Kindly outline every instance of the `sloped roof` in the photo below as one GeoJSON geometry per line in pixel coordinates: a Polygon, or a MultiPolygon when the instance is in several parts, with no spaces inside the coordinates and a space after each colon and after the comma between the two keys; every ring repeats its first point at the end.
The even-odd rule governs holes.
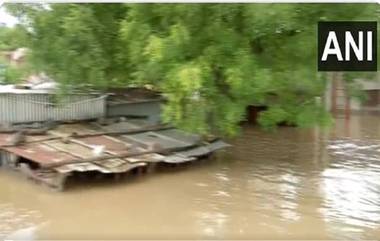
{"type": "Polygon", "coordinates": [[[155,132],[149,127],[125,122],[126,126],[135,126],[128,129],[116,129],[121,123],[114,123],[106,126],[107,128],[102,127],[94,122],[88,123],[63,124],[43,135],[33,136],[27,136],[25,142],[18,145],[9,145],[9,141],[13,134],[0,133],[0,149],[16,155],[30,160],[38,164],[42,167],[47,167],[52,166],[58,172],[65,173],[73,171],[98,171],[104,173],[116,173],[128,171],[136,167],[143,166],[150,162],[161,162],[176,163],[189,161],[218,149],[226,147],[223,145],[215,147],[212,143],[208,144],[206,143],[200,144],[200,138],[195,135],[186,133],[175,129],[167,129],[160,131],[159,127],[155,132]],[[178,150],[167,155],[153,152],[124,158],[118,156],[130,153],[143,153],[152,149],[153,144],[158,144],[161,148],[169,150],[178,150]],[[99,156],[109,156],[104,160],[85,162],[87,160],[99,156]],[[131,133],[135,130],[142,130],[138,133],[131,133]],[[121,134],[128,131],[132,134],[121,134]],[[120,131],[119,135],[116,131],[120,131]]]}

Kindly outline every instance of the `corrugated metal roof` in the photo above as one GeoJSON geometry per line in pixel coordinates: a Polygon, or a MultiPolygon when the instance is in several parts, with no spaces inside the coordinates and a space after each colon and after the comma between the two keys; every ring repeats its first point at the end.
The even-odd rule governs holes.
{"type": "MultiPolygon", "coordinates": [[[[104,130],[99,129],[95,131],[94,125],[86,124],[64,124],[51,131],[47,135],[41,136],[27,136],[27,142],[40,140],[40,142],[21,145],[4,147],[4,145],[9,145],[9,139],[13,134],[0,134],[0,144],[3,150],[30,160],[43,166],[45,164],[58,163],[95,157],[97,154],[93,151],[97,147],[104,147],[104,153],[115,155],[124,154],[129,152],[144,151],[144,148],[137,146],[133,142],[129,143],[114,136],[100,135],[104,130]],[[73,133],[76,133],[77,137],[70,138],[69,143],[62,140],[73,133]],[[48,140],[52,137],[63,137],[58,139],[48,140]],[[91,136],[79,137],[82,135],[95,135],[91,136]]],[[[163,156],[156,154],[149,154],[126,159],[118,158],[110,159],[89,163],[77,163],[60,166],[54,169],[61,173],[76,171],[82,172],[87,171],[98,171],[104,173],[119,173],[128,171],[137,167],[143,166],[150,162],[156,162],[162,160],[163,156]]],[[[135,130],[136,125],[129,125],[134,127],[135,130]]]]}
{"type": "Polygon", "coordinates": [[[195,157],[189,157],[179,154],[175,154],[167,156],[166,156],[164,160],[165,163],[169,163],[174,164],[187,162],[192,161],[196,159],[195,157]]]}
{"type": "Polygon", "coordinates": [[[83,143],[83,145],[92,146],[104,146],[107,151],[112,154],[121,154],[126,152],[132,149],[136,150],[132,144],[125,142],[122,141],[116,138],[105,135],[102,135],[98,136],[93,136],[81,138],[75,138],[76,143],[83,143]]]}
{"type": "Polygon", "coordinates": [[[101,128],[107,131],[125,131],[130,130],[134,128],[138,128],[139,126],[138,124],[129,122],[115,122],[117,123],[112,123],[108,125],[103,126],[99,125],[96,126],[99,128],[101,128]]]}
{"type": "Polygon", "coordinates": [[[171,130],[153,131],[129,135],[122,135],[127,139],[132,140],[143,145],[152,145],[158,143],[161,148],[169,149],[176,148],[183,148],[190,147],[196,145],[200,141],[200,137],[192,134],[188,134],[184,132],[173,129],[169,129],[171,130]]]}
{"type": "Polygon", "coordinates": [[[86,163],[70,164],[62,166],[55,168],[55,170],[61,173],[69,173],[75,171],[81,172],[92,171],[98,171],[102,173],[121,173],[126,172],[138,167],[145,166],[146,166],[146,163],[130,163],[124,160],[120,159],[109,159],[111,160],[107,160],[100,162],[102,163],[86,163]]]}
{"type": "Polygon", "coordinates": [[[206,144],[202,146],[198,146],[190,149],[176,152],[177,155],[179,155],[190,158],[193,157],[199,157],[204,156],[210,153],[223,148],[229,147],[230,145],[220,140],[218,140],[211,143],[206,144]]]}
{"type": "MultiPolygon", "coordinates": [[[[34,136],[27,136],[26,142],[28,143],[15,146],[9,146],[9,140],[11,134],[0,134],[0,148],[8,152],[28,159],[43,166],[62,163],[62,166],[57,166],[53,168],[60,173],[76,171],[82,172],[87,171],[98,171],[104,173],[118,173],[123,172],[154,162],[180,163],[194,160],[198,157],[226,146],[224,142],[215,142],[208,145],[198,146],[193,146],[199,142],[199,137],[176,130],[154,131],[149,131],[131,135],[107,135],[104,129],[97,128],[89,123],[86,124],[66,124],[58,126],[56,129],[49,131],[46,135],[34,136]],[[167,149],[185,148],[186,150],[180,151],[166,155],[156,153],[152,153],[122,158],[117,156],[131,153],[148,152],[154,143],[159,144],[160,148],[167,149]],[[109,156],[104,160],[96,160],[92,162],[84,162],[81,160],[98,157],[96,156],[109,156]],[[78,133],[74,136],[68,137],[73,133],[78,133]],[[67,163],[79,161],[77,163],[67,163]]],[[[130,125],[131,129],[136,129],[136,125],[130,125]]],[[[125,126],[129,126],[127,122],[125,126]]]]}
{"type": "Polygon", "coordinates": [[[188,143],[190,145],[194,145],[201,141],[201,137],[200,136],[195,134],[189,133],[176,129],[170,129],[166,130],[161,130],[156,132],[162,135],[169,137],[173,139],[180,140],[180,141],[188,143]]]}
{"type": "Polygon", "coordinates": [[[3,149],[14,154],[33,161],[40,164],[57,163],[61,162],[75,159],[75,156],[71,155],[67,153],[60,152],[46,145],[42,144],[36,144],[30,144],[14,147],[4,147],[3,149]]]}

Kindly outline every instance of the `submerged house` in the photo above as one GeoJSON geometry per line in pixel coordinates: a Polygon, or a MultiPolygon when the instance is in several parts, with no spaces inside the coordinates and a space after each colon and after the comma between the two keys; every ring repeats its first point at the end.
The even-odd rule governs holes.
{"type": "Polygon", "coordinates": [[[151,124],[156,124],[160,123],[161,108],[164,98],[157,92],[142,88],[111,89],[107,94],[103,94],[95,92],[91,93],[74,92],[69,95],[65,95],[62,100],[56,93],[56,85],[53,83],[42,83],[35,85],[29,85],[29,84],[17,86],[13,85],[0,85],[0,123],[18,123],[41,122],[49,120],[60,121],[69,121],[94,119],[108,117],[112,118],[123,117],[127,117],[144,119],[151,124]]]}
{"type": "Polygon", "coordinates": [[[160,124],[160,104],[162,100],[158,95],[151,92],[139,89],[124,90],[120,93],[116,91],[109,95],[73,93],[57,103],[53,89],[21,89],[10,86],[1,86],[0,93],[0,165],[21,172],[31,179],[57,189],[62,190],[65,186],[67,179],[79,173],[91,175],[94,173],[118,176],[128,173],[142,173],[149,172],[159,165],[171,165],[191,162],[211,154],[215,151],[229,145],[220,140],[204,140],[198,135],[182,131],[165,124],[160,124]]]}

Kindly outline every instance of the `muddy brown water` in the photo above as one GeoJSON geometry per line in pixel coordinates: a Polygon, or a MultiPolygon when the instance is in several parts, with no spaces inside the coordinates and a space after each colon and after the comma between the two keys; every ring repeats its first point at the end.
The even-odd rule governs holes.
{"type": "Polygon", "coordinates": [[[338,119],[335,127],[328,134],[317,130],[298,130],[294,128],[281,128],[275,133],[266,133],[250,126],[245,128],[242,136],[230,142],[234,147],[219,153],[215,159],[177,170],[169,170],[138,178],[125,180],[120,183],[85,183],[62,193],[53,192],[27,181],[16,174],[0,169],[0,238],[32,240],[37,239],[375,239],[380,240],[380,116],[352,117],[349,123],[338,119]]]}

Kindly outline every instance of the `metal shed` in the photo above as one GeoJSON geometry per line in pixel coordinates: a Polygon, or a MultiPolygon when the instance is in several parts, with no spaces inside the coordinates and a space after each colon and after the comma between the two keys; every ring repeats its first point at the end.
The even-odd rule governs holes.
{"type": "Polygon", "coordinates": [[[0,123],[17,123],[40,122],[50,120],[62,121],[91,119],[105,116],[106,110],[106,96],[93,94],[72,94],[65,97],[61,100],[57,102],[55,93],[51,90],[21,89],[14,88],[14,86],[0,86],[0,123]]]}

